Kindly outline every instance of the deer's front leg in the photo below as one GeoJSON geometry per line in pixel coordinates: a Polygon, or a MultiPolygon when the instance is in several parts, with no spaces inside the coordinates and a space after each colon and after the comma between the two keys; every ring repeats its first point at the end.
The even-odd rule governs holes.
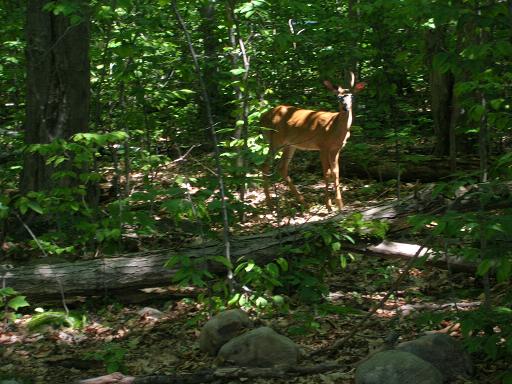
{"type": "Polygon", "coordinates": [[[332,210],[331,198],[330,197],[329,185],[332,175],[332,173],[329,158],[329,152],[320,150],[320,156],[325,184],[325,204],[329,212],[332,210]]]}
{"type": "Polygon", "coordinates": [[[331,162],[330,165],[332,175],[334,183],[334,187],[336,195],[335,196],[336,204],[340,210],[343,208],[343,203],[341,189],[339,173],[339,151],[335,152],[331,152],[330,157],[331,162]]]}

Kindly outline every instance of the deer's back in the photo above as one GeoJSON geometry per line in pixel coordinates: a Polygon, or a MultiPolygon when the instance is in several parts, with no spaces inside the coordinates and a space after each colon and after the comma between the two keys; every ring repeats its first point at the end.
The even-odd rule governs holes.
{"type": "Polygon", "coordinates": [[[339,148],[341,144],[345,141],[347,130],[343,126],[340,113],[334,112],[316,111],[281,105],[270,110],[262,115],[260,121],[263,126],[270,129],[265,132],[266,137],[274,149],[287,145],[291,145],[300,149],[313,150],[318,150],[330,146],[339,148]]]}

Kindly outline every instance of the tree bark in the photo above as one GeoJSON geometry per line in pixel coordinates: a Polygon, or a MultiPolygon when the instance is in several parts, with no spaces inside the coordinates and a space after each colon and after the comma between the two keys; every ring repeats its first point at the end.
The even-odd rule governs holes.
{"type": "Polygon", "coordinates": [[[450,154],[450,146],[452,139],[450,133],[454,128],[455,121],[453,112],[454,108],[453,101],[454,74],[449,70],[434,67],[434,57],[438,54],[446,51],[445,42],[447,31],[445,27],[437,27],[427,33],[427,59],[430,70],[430,81],[431,103],[432,114],[434,125],[434,131],[436,140],[434,150],[434,154],[441,156],[450,154]]]}
{"type": "MultiPolygon", "coordinates": [[[[220,51],[216,35],[216,30],[217,22],[216,17],[217,5],[215,1],[207,0],[199,7],[199,13],[201,17],[199,28],[203,41],[202,52],[203,56],[202,65],[203,73],[209,74],[203,78],[211,101],[211,112],[217,122],[222,114],[223,109],[225,108],[223,95],[220,91],[219,78],[218,58],[220,51]]],[[[207,112],[204,108],[204,104],[199,101],[199,105],[202,110],[202,117],[204,122],[208,122],[207,112]]]]}
{"type": "MultiPolygon", "coordinates": [[[[229,25],[228,32],[230,43],[232,48],[231,59],[233,69],[237,69],[239,65],[238,49],[239,50],[245,72],[242,77],[241,82],[242,87],[238,85],[234,86],[236,102],[236,109],[240,111],[236,113],[236,127],[233,136],[237,139],[243,139],[243,146],[237,148],[238,155],[236,159],[237,172],[236,177],[241,180],[238,189],[240,199],[241,203],[245,201],[248,145],[249,115],[250,111],[249,102],[249,91],[248,83],[250,67],[250,59],[247,53],[241,30],[240,21],[235,11],[236,5],[236,0],[227,1],[226,8],[226,17],[229,25]],[[243,125],[238,125],[238,121],[242,121],[243,125]]],[[[239,216],[241,222],[245,222],[245,213],[242,209],[239,216]]]]}
{"type": "MultiPolygon", "coordinates": [[[[61,286],[67,297],[71,295],[102,295],[110,291],[169,285],[177,269],[168,269],[163,266],[172,255],[178,254],[192,258],[221,255],[224,245],[217,240],[199,245],[185,247],[179,250],[158,250],[119,257],[89,260],[72,263],[45,264],[15,267],[8,265],[0,265],[0,281],[5,285],[13,288],[33,300],[59,296],[61,286]]],[[[323,222],[309,223],[298,226],[281,228],[277,230],[259,234],[235,237],[231,242],[231,256],[233,260],[244,259],[251,259],[259,263],[266,263],[274,260],[282,247],[288,245],[299,246],[305,241],[303,232],[331,221],[338,221],[345,217],[347,213],[341,213],[323,222]]],[[[382,257],[409,259],[418,251],[419,245],[384,241],[374,246],[361,243],[357,245],[347,245],[344,250],[382,257]]],[[[393,221],[402,219],[417,211],[418,207],[427,203],[417,203],[416,197],[411,197],[410,201],[402,200],[401,204],[395,202],[375,207],[363,212],[364,220],[382,220],[393,221]]],[[[452,259],[449,261],[453,270],[474,271],[474,266],[462,260],[452,259]]],[[[213,273],[225,273],[225,267],[220,264],[207,264],[203,266],[213,273]]],[[[442,266],[446,265],[446,260],[429,257],[427,262],[442,266]]],[[[435,203],[437,207],[443,204],[435,203]]]]}
{"type": "MultiPolygon", "coordinates": [[[[193,258],[218,255],[222,250],[222,244],[212,243],[202,247],[186,248],[179,251],[161,250],[114,258],[79,261],[74,263],[42,264],[34,266],[13,267],[6,265],[0,265],[0,278],[6,286],[10,287],[36,301],[43,298],[60,296],[60,284],[67,298],[74,295],[103,295],[112,291],[126,292],[127,289],[137,289],[169,285],[177,270],[164,268],[165,262],[173,255],[178,253],[193,258]]],[[[282,245],[299,243],[303,238],[303,229],[296,228],[280,238],[274,233],[249,236],[234,240],[232,254],[234,258],[252,259],[259,264],[272,261],[282,245]]],[[[413,257],[418,245],[386,241],[374,246],[349,246],[345,250],[379,257],[408,260],[413,257]]],[[[473,271],[475,266],[458,259],[450,259],[450,265],[453,270],[473,271]]],[[[225,267],[219,264],[204,265],[210,272],[219,274],[225,272],[225,267]]],[[[446,266],[446,260],[429,258],[429,262],[438,266],[446,266]]]]}
{"type": "MultiPolygon", "coordinates": [[[[69,17],[55,14],[42,8],[49,2],[45,0],[32,0],[27,2],[26,34],[27,42],[26,56],[27,62],[27,90],[25,132],[25,141],[26,145],[39,144],[46,144],[58,139],[67,139],[77,132],[87,132],[88,126],[90,91],[90,77],[88,51],[89,47],[89,20],[84,0],[75,0],[80,12],[74,13],[69,17]]],[[[24,162],[20,188],[23,193],[46,190],[52,186],[53,167],[46,165],[44,157],[27,151],[24,156],[24,162]]]]}

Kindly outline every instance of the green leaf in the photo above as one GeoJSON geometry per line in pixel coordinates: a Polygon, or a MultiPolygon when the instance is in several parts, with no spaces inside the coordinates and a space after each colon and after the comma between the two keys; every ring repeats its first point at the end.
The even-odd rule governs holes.
{"type": "Polygon", "coordinates": [[[85,317],[72,313],[71,312],[69,316],[62,312],[52,311],[40,313],[32,317],[32,319],[27,323],[29,330],[34,330],[42,326],[47,325],[58,326],[62,326],[74,328],[79,328],[83,326],[85,322],[85,317]]]}
{"type": "Polygon", "coordinates": [[[236,304],[239,300],[241,296],[240,293],[236,293],[228,302],[228,306],[232,306],[236,304]]]}
{"type": "Polygon", "coordinates": [[[232,268],[232,264],[226,257],[222,256],[214,256],[210,258],[211,260],[223,265],[227,268],[230,269],[232,268]]]}
{"type": "Polygon", "coordinates": [[[268,300],[267,300],[263,297],[258,297],[255,302],[257,306],[257,307],[262,308],[266,307],[268,304],[268,300]]]}
{"type": "Polygon", "coordinates": [[[512,269],[512,264],[510,259],[506,258],[501,258],[497,267],[497,278],[499,282],[503,282],[507,280],[508,280],[511,275],[512,269]]]}
{"type": "Polygon", "coordinates": [[[340,264],[341,268],[345,269],[347,265],[347,257],[343,254],[341,255],[340,256],[340,264]]]}
{"type": "Polygon", "coordinates": [[[477,274],[481,276],[488,272],[490,269],[492,265],[491,260],[487,259],[485,259],[481,261],[481,262],[478,266],[477,270],[477,274]]]}
{"type": "Polygon", "coordinates": [[[237,75],[239,75],[246,72],[247,71],[243,68],[238,68],[230,70],[230,73],[236,76],[237,75]]]}
{"type": "Polygon", "coordinates": [[[469,114],[470,118],[474,121],[480,121],[485,112],[485,110],[484,106],[480,105],[475,105],[470,109],[469,114]]]}
{"type": "Polygon", "coordinates": [[[493,109],[498,110],[499,110],[501,106],[505,101],[505,99],[501,98],[497,99],[494,99],[489,102],[489,103],[493,109]]]}
{"type": "Polygon", "coordinates": [[[8,287],[4,287],[6,288],[0,288],[0,295],[5,297],[7,296],[16,295],[18,292],[13,289],[14,288],[8,287]]]}
{"type": "Polygon", "coordinates": [[[16,311],[21,307],[25,307],[30,305],[29,304],[25,299],[26,299],[26,296],[16,296],[8,301],[7,305],[10,309],[11,308],[16,311]]]}
{"type": "Polygon", "coordinates": [[[288,261],[285,259],[281,257],[277,259],[276,262],[280,267],[283,272],[289,271],[288,270],[289,266],[288,265],[288,261]]]}
{"type": "Polygon", "coordinates": [[[249,272],[257,265],[253,262],[255,261],[249,261],[245,267],[245,271],[248,272],[249,272]]]}
{"type": "Polygon", "coordinates": [[[355,240],[350,236],[346,234],[343,234],[343,237],[350,242],[350,243],[355,244],[355,240]]]}
{"type": "Polygon", "coordinates": [[[28,199],[24,198],[21,198],[18,203],[20,212],[23,215],[25,215],[28,210],[28,199]]]}
{"type": "Polygon", "coordinates": [[[203,287],[207,284],[206,283],[201,276],[197,275],[198,274],[193,274],[192,277],[192,281],[193,285],[194,285],[198,287],[203,287]]]}
{"type": "Polygon", "coordinates": [[[40,214],[43,214],[44,212],[42,208],[39,204],[38,202],[34,201],[28,201],[28,207],[34,211],[40,214]]]}
{"type": "Polygon", "coordinates": [[[42,9],[45,11],[50,12],[54,9],[56,1],[49,1],[44,5],[42,9]]]}
{"type": "Polygon", "coordinates": [[[236,275],[238,275],[240,272],[241,271],[247,266],[247,263],[242,263],[240,264],[235,268],[234,273],[236,275]]]}
{"type": "Polygon", "coordinates": [[[329,233],[325,233],[325,232],[321,234],[323,240],[325,245],[330,245],[332,241],[332,235],[329,233]]]}
{"type": "Polygon", "coordinates": [[[266,267],[267,271],[274,277],[280,276],[279,275],[279,267],[274,263],[270,263],[266,265],[266,267]]]}
{"type": "Polygon", "coordinates": [[[475,82],[460,82],[462,83],[457,83],[454,88],[455,90],[455,94],[458,96],[462,96],[469,93],[473,92],[477,85],[475,82]]]}

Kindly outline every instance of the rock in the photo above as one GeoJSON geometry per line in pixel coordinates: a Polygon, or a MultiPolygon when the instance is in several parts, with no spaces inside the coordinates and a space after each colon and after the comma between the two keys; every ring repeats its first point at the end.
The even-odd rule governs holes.
{"type": "Polygon", "coordinates": [[[428,334],[415,340],[404,342],[396,346],[397,350],[411,353],[430,363],[438,369],[443,375],[445,382],[450,382],[460,376],[467,377],[471,376],[473,372],[473,368],[470,357],[463,349],[459,342],[450,336],[445,334],[428,334]]]}
{"type": "Polygon", "coordinates": [[[301,355],[301,350],[292,340],[285,336],[279,334],[269,327],[261,327],[234,338],[222,346],[218,354],[218,361],[220,365],[231,365],[245,367],[270,367],[279,365],[292,366],[297,364],[301,355]]]}
{"type": "Polygon", "coordinates": [[[239,309],[232,309],[220,313],[210,319],[203,327],[199,339],[199,346],[200,350],[212,356],[216,355],[220,347],[237,335],[253,326],[252,322],[249,318],[246,313],[239,309]]]}
{"type": "Polygon", "coordinates": [[[355,375],[355,384],[443,384],[443,375],[433,365],[411,353],[394,350],[386,350],[375,354],[358,366],[355,375]]]}
{"type": "Polygon", "coordinates": [[[154,308],[149,307],[145,307],[143,308],[137,312],[140,316],[146,319],[155,321],[161,319],[164,315],[162,312],[154,308]]]}

